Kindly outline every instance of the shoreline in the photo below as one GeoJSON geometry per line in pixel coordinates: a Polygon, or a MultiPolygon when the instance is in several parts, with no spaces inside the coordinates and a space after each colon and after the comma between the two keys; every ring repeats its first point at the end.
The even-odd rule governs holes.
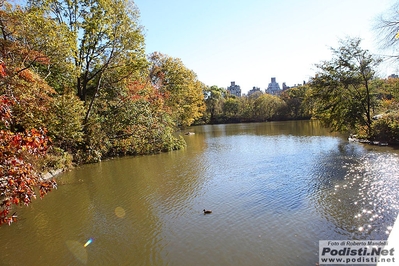
{"type": "Polygon", "coordinates": [[[57,169],[55,170],[51,170],[47,172],[44,174],[42,174],[42,178],[45,180],[47,180],[51,179],[64,172],[64,170],[62,169],[57,169]]]}

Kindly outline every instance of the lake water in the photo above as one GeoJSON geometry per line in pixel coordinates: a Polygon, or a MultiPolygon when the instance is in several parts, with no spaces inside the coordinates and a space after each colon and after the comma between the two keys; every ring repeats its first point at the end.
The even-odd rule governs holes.
{"type": "Polygon", "coordinates": [[[209,125],[189,128],[195,135],[184,136],[188,146],[183,150],[151,156],[118,158],[80,167],[58,177],[59,188],[41,200],[36,200],[28,207],[16,208],[20,220],[10,226],[0,226],[0,265],[314,265],[318,260],[318,240],[365,239],[386,240],[399,211],[399,153],[397,149],[348,142],[344,136],[330,133],[315,121],[294,121],[222,125],[209,125]],[[203,215],[202,209],[212,209],[212,214],[203,215]]]}

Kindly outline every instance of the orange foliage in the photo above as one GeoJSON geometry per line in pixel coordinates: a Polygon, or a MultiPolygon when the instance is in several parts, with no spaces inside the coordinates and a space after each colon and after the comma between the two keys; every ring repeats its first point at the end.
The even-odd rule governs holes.
{"type": "Polygon", "coordinates": [[[24,15],[20,9],[16,9],[15,12],[8,12],[0,9],[0,19],[2,30],[2,34],[0,38],[0,77],[5,77],[7,74],[12,77],[16,74],[20,74],[24,78],[30,78],[30,74],[24,71],[20,73],[17,71],[22,68],[29,68],[36,63],[44,65],[50,65],[50,58],[42,52],[31,48],[31,46],[26,43],[26,35],[29,28],[25,28],[26,24],[21,21],[21,15],[24,15]],[[8,74],[5,70],[5,63],[8,67],[8,74]]]}
{"type": "Polygon", "coordinates": [[[34,80],[34,78],[32,72],[28,69],[26,69],[20,72],[18,72],[18,76],[28,82],[33,82],[34,80]]]}
{"type": "Polygon", "coordinates": [[[0,83],[7,84],[7,86],[0,86],[0,92],[4,95],[8,95],[8,98],[3,98],[3,106],[0,108],[4,108],[5,100],[10,101],[11,98],[16,104],[12,104],[13,114],[12,121],[14,125],[18,125],[25,129],[37,127],[45,127],[45,121],[49,120],[52,114],[49,113],[50,107],[54,99],[51,96],[56,93],[53,88],[49,86],[46,82],[30,69],[25,69],[18,67],[8,67],[7,71],[11,76],[6,79],[3,79],[0,83]]]}
{"type": "Polygon", "coordinates": [[[157,106],[165,111],[171,111],[165,104],[165,99],[168,98],[170,93],[167,91],[162,91],[162,92],[153,85],[149,84],[149,82],[144,82],[137,80],[129,81],[127,85],[127,96],[120,99],[124,102],[128,100],[133,101],[143,100],[148,102],[155,106],[157,106]]]}

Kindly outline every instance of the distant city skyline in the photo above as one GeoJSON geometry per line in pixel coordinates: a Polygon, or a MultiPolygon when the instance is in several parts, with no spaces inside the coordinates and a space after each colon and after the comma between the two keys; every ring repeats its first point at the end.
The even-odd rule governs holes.
{"type": "MultiPolygon", "coordinates": [[[[267,91],[273,82],[279,85],[279,87],[278,87],[282,92],[284,89],[284,85],[285,87],[285,89],[300,86],[305,84],[309,81],[304,80],[304,81],[293,84],[291,84],[287,85],[286,82],[280,82],[279,80],[278,82],[276,77],[271,77],[270,76],[268,85],[261,87],[263,86],[252,86],[252,88],[243,92],[242,93],[247,95],[250,91],[251,92],[259,91],[268,93],[267,91]],[[281,88],[280,86],[281,83],[281,88]],[[271,83],[270,81],[271,79],[271,83]]],[[[221,88],[228,89],[230,85],[234,82],[235,85],[240,87],[241,88],[240,84],[234,81],[230,81],[231,84],[226,86],[221,86],[221,88]]],[[[272,88],[277,88],[274,86],[272,86],[272,88]]]]}
{"type": "Polygon", "coordinates": [[[278,95],[283,91],[290,88],[300,86],[305,84],[306,82],[295,84],[291,86],[287,86],[285,82],[283,82],[281,88],[279,81],[278,83],[275,77],[271,77],[271,81],[266,88],[262,88],[254,86],[253,87],[253,88],[247,91],[242,93],[240,85],[235,82],[236,81],[231,81],[231,82],[230,86],[224,87],[223,88],[230,92],[232,95],[239,96],[244,96],[244,95],[248,96],[257,92],[266,93],[274,95],[278,95]]]}
{"type": "MultiPolygon", "coordinates": [[[[225,88],[233,81],[241,86],[242,93],[246,93],[254,87],[267,88],[271,76],[276,78],[282,85],[283,81],[289,86],[306,82],[314,75],[316,69],[315,64],[331,59],[331,47],[336,48],[340,39],[348,37],[358,37],[362,39],[362,48],[367,49],[374,54],[382,54],[377,45],[377,33],[372,30],[377,17],[386,12],[397,1],[393,0],[340,0],[330,1],[308,0],[298,1],[294,0],[268,1],[250,0],[246,1],[208,0],[197,2],[188,2],[184,0],[161,1],[151,0],[134,0],[141,13],[140,23],[144,28],[146,43],[146,53],[158,51],[172,57],[180,58],[186,66],[197,74],[199,80],[209,86],[214,85],[225,88]]],[[[379,75],[383,77],[399,72],[397,66],[392,64],[381,67],[379,75]]]]}

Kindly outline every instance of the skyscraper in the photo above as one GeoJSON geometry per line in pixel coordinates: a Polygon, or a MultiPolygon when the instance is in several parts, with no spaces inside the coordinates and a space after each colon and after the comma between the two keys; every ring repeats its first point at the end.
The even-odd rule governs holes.
{"type": "Polygon", "coordinates": [[[281,93],[281,90],[279,85],[276,81],[276,78],[274,77],[271,78],[271,83],[269,83],[268,87],[265,92],[269,94],[277,95],[281,93]]]}
{"type": "Polygon", "coordinates": [[[234,95],[240,97],[241,97],[241,90],[239,85],[236,85],[234,81],[232,81],[231,84],[231,86],[227,87],[227,90],[231,93],[229,94],[234,95]]]}

